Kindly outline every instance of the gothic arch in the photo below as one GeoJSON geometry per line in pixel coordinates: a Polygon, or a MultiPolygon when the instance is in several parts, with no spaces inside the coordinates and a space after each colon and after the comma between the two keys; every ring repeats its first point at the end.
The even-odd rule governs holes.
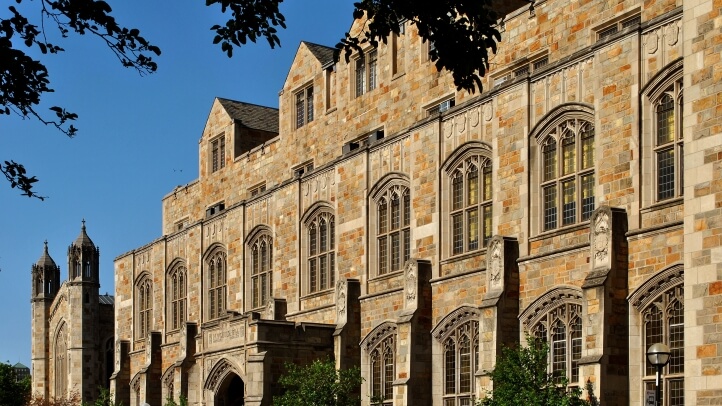
{"type": "Polygon", "coordinates": [[[520,314],[519,318],[524,326],[534,325],[537,321],[552,309],[564,303],[582,304],[582,291],[578,288],[574,286],[560,286],[549,291],[534,301],[520,314]]]}
{"type": "Polygon", "coordinates": [[[654,299],[658,294],[683,283],[684,275],[683,264],[675,264],[660,272],[645,282],[640,286],[628,297],[628,301],[639,311],[647,307],[650,301],[654,299]]]}
{"type": "Polygon", "coordinates": [[[395,335],[397,331],[397,326],[396,322],[391,320],[387,320],[378,325],[371,330],[362,340],[360,346],[367,351],[369,351],[386,338],[391,335],[395,335]]]}
{"type": "Polygon", "coordinates": [[[668,84],[681,79],[683,74],[683,58],[678,58],[667,65],[654,75],[641,89],[640,94],[646,95],[652,100],[658,99],[668,86],[668,84]]]}
{"type": "Polygon", "coordinates": [[[251,243],[262,235],[266,234],[273,237],[273,233],[271,228],[265,224],[261,224],[254,227],[247,235],[245,240],[245,244],[249,244],[251,243]]]}
{"type": "Polygon", "coordinates": [[[455,328],[468,321],[473,320],[478,320],[481,313],[478,307],[467,304],[459,307],[440,320],[431,332],[432,336],[437,340],[441,342],[450,334],[454,331],[455,328]]]}
{"type": "Polygon", "coordinates": [[[536,124],[529,134],[530,138],[536,140],[538,145],[541,145],[546,135],[555,127],[564,121],[574,117],[580,117],[591,123],[594,123],[594,109],[592,105],[584,103],[576,103],[572,102],[559,105],[551,110],[540,120],[536,124]]]}
{"type": "Polygon", "coordinates": [[[228,358],[223,357],[217,361],[210,370],[204,384],[204,389],[217,393],[220,386],[230,374],[234,374],[242,378],[243,376],[239,367],[228,358]]]}
{"type": "Polygon", "coordinates": [[[444,172],[448,172],[453,168],[457,167],[462,161],[474,155],[482,155],[490,159],[491,159],[492,147],[487,143],[476,141],[471,141],[463,144],[456,148],[446,159],[441,166],[441,170],[444,172]]]}
{"type": "Polygon", "coordinates": [[[373,200],[377,200],[381,194],[389,188],[398,185],[406,187],[410,186],[409,185],[409,178],[406,174],[399,172],[390,172],[377,181],[371,189],[370,188],[369,197],[373,200]]]}
{"type": "Polygon", "coordinates": [[[334,213],[335,211],[333,207],[329,202],[325,201],[319,201],[312,204],[304,213],[301,218],[301,224],[305,224],[313,217],[321,212],[327,212],[334,213]]]}
{"type": "Polygon", "coordinates": [[[203,256],[203,262],[207,262],[209,258],[215,254],[219,251],[226,252],[226,247],[222,244],[217,242],[212,244],[205,250],[205,252],[203,256]]]}

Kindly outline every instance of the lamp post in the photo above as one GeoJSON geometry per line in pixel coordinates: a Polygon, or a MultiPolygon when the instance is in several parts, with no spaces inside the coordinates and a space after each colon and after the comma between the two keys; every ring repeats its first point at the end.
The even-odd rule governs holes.
{"type": "Polygon", "coordinates": [[[655,402],[657,406],[661,406],[661,376],[662,368],[669,362],[671,353],[669,347],[662,343],[655,343],[649,347],[646,354],[650,363],[656,367],[656,383],[655,387],[656,393],[655,402]]]}

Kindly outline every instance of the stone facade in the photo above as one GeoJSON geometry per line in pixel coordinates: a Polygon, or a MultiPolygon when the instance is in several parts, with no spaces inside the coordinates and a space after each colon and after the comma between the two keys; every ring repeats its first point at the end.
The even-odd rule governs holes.
{"type": "Polygon", "coordinates": [[[547,0],[509,12],[499,24],[503,36],[480,95],[457,91],[448,72],[437,72],[413,25],[406,23],[399,37],[334,64],[331,48],[302,42],[279,96],[279,110],[223,99],[215,99],[199,143],[199,179],[171,191],[163,200],[163,237],[116,258],[116,366],[111,385],[117,399],[127,404],[160,406],[164,398],[185,396],[191,405],[270,405],[285,362],[303,363],[332,355],[340,367],[359,365],[363,375],[362,404],[377,400],[386,405],[467,405],[493,387],[488,375],[503,346],[523,342],[526,333],[547,340],[551,346],[550,371],[566,376],[572,386],[590,385],[601,404],[641,405],[654,383],[654,370],[645,360],[645,349],[659,341],[672,347],[672,362],[664,371],[664,404],[714,404],[722,387],[720,315],[722,292],[722,118],[719,0],[575,1],[547,0]]]}
{"type": "Polygon", "coordinates": [[[68,278],[61,283],[60,268],[49,255],[47,241],[40,259],[32,268],[31,276],[32,284],[31,306],[32,310],[32,383],[31,390],[33,394],[48,399],[54,398],[59,399],[76,394],[84,401],[91,402],[98,398],[100,387],[109,388],[111,374],[114,370],[114,319],[113,296],[99,294],[99,250],[88,236],[84,222],[80,234],[68,249],[68,278]]]}

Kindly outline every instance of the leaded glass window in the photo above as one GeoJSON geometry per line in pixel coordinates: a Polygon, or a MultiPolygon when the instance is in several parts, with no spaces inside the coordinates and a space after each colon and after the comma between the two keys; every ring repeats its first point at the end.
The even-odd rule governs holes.
{"type": "Polygon", "coordinates": [[[444,350],[443,355],[444,364],[443,379],[443,406],[462,406],[473,405],[475,389],[475,374],[477,370],[479,361],[479,338],[478,334],[479,326],[478,321],[470,320],[455,328],[442,342],[444,350]]]}
{"type": "Polygon", "coordinates": [[[166,288],[168,291],[168,310],[169,330],[177,330],[181,328],[182,324],[186,319],[186,293],[187,287],[186,283],[187,271],[186,267],[182,265],[178,265],[171,270],[168,275],[166,288]]]}
{"type": "Polygon", "coordinates": [[[252,307],[256,309],[264,306],[271,297],[272,285],[273,244],[270,235],[264,234],[257,238],[251,245],[251,255],[252,259],[251,266],[251,285],[252,307]]]}
{"type": "Polygon", "coordinates": [[[656,170],[656,196],[658,201],[674,198],[683,195],[683,148],[682,125],[682,94],[681,82],[677,82],[664,93],[655,104],[655,126],[654,151],[656,170]]]}
{"type": "Polygon", "coordinates": [[[371,387],[371,396],[373,401],[378,403],[373,403],[376,405],[391,406],[393,398],[393,384],[395,373],[395,339],[394,335],[390,335],[378,344],[370,353],[371,387]]]}
{"type": "Polygon", "coordinates": [[[207,294],[208,296],[208,313],[209,319],[216,319],[226,314],[226,254],[222,251],[218,251],[211,255],[207,262],[208,286],[207,294]]]}
{"type": "Polygon", "coordinates": [[[307,224],[308,236],[308,292],[311,293],[332,288],[335,282],[335,220],[333,215],[327,212],[323,212],[313,217],[307,224]]]}
{"type": "Polygon", "coordinates": [[[565,378],[569,384],[574,385],[579,384],[579,366],[578,362],[581,357],[582,349],[582,334],[581,305],[576,303],[564,303],[551,309],[538,318],[530,328],[531,334],[537,339],[548,343],[550,353],[549,370],[560,383],[565,378]]]}
{"type": "Polygon", "coordinates": [[[464,160],[451,170],[451,208],[450,212],[451,220],[451,253],[455,255],[477,250],[485,247],[492,234],[492,168],[490,159],[480,155],[475,155],[464,160]]]}
{"type": "Polygon", "coordinates": [[[378,261],[378,274],[381,275],[401,270],[406,261],[410,258],[410,194],[408,188],[396,185],[388,189],[377,199],[378,223],[377,233],[378,261]]]}
{"type": "MultiPolygon", "coordinates": [[[[662,370],[662,380],[663,406],[671,406],[684,405],[684,286],[678,285],[660,294],[642,310],[644,346],[645,350],[655,343],[663,343],[669,346],[671,353],[669,362],[662,370]]],[[[646,351],[642,353],[645,365],[643,383],[645,390],[654,390],[656,375],[656,367],[651,364],[647,358],[646,351]]]]}
{"type": "Polygon", "coordinates": [[[137,312],[138,318],[136,339],[139,340],[145,338],[150,331],[152,319],[152,285],[150,277],[143,276],[136,286],[137,312]]]}
{"type": "Polygon", "coordinates": [[[574,118],[563,121],[554,127],[541,144],[541,203],[543,212],[542,219],[543,230],[550,230],[588,220],[595,206],[594,187],[594,128],[592,124],[585,120],[574,118]]]}

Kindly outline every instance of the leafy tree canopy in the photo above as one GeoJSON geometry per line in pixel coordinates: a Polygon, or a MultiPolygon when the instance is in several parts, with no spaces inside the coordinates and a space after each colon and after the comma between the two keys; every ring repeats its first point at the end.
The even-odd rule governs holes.
{"type": "MultiPolygon", "coordinates": [[[[14,6],[9,6],[7,16],[0,16],[0,115],[16,114],[25,118],[34,118],[47,125],[53,126],[71,138],[79,130],[72,124],[79,116],[61,106],[52,106],[47,113],[38,110],[42,94],[54,91],[50,86],[49,73],[45,65],[28,54],[30,49],[38,49],[44,56],[65,51],[60,45],[49,40],[59,34],[59,41],[71,35],[88,35],[104,43],[124,67],[130,68],[143,75],[155,72],[159,66],[153,58],[161,54],[160,48],[141,35],[140,29],[125,27],[113,17],[111,5],[102,0],[15,0],[16,3],[31,3],[39,9],[35,19],[29,19],[14,6]]],[[[488,70],[489,50],[495,53],[497,42],[502,39],[496,27],[497,13],[491,8],[491,0],[466,1],[462,0],[433,1],[403,0],[362,0],[354,4],[353,18],[366,22],[363,32],[358,36],[345,35],[337,45],[337,58],[343,51],[347,60],[353,52],[367,43],[374,45],[386,41],[391,33],[399,33],[401,23],[407,21],[417,26],[421,38],[434,44],[429,56],[439,70],[446,69],[451,73],[458,88],[473,92],[482,88],[481,78],[488,70]]],[[[220,8],[221,13],[230,17],[225,23],[212,26],[214,44],[219,44],[222,51],[231,57],[234,48],[264,38],[272,48],[280,44],[277,28],[285,28],[285,18],[278,8],[282,0],[206,0],[207,6],[220,8]]],[[[37,178],[28,175],[22,165],[11,160],[0,161],[0,170],[12,187],[20,190],[23,195],[44,199],[33,190],[37,178]]]]}
{"type": "Polygon", "coordinates": [[[310,364],[302,367],[290,363],[286,364],[287,373],[280,378],[279,382],[285,391],[283,395],[274,398],[274,406],[314,406],[318,405],[331,406],[356,406],[360,405],[359,391],[362,379],[358,368],[337,371],[333,360],[322,361],[316,360],[310,364]]]}
{"type": "Polygon", "coordinates": [[[567,389],[567,381],[565,377],[558,377],[548,372],[548,361],[549,349],[547,343],[527,336],[527,346],[516,348],[504,348],[500,357],[490,375],[493,383],[493,391],[479,402],[477,406],[589,406],[593,404],[581,398],[581,388],[567,389]]]}
{"type": "Polygon", "coordinates": [[[22,380],[18,381],[16,376],[16,372],[12,365],[0,362],[0,405],[9,406],[24,406],[30,394],[30,378],[28,377],[22,380]]]}

